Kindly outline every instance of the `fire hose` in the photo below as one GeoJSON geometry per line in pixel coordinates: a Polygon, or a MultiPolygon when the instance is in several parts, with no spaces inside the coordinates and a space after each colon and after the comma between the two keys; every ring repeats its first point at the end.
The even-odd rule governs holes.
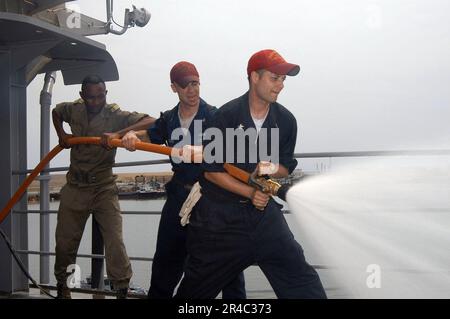
{"type": "MultiPolygon", "coordinates": [[[[258,176],[251,174],[231,164],[224,163],[224,168],[231,176],[264,192],[271,195],[279,197],[285,201],[287,190],[290,188],[284,184],[283,186],[267,177],[258,176]]],[[[0,224],[2,223],[16,203],[22,196],[32,182],[37,176],[57,154],[63,150],[62,146],[56,145],[41,161],[28,176],[0,213],[0,224]]],[[[166,146],[143,142],[135,142],[135,148],[139,150],[173,156],[181,156],[181,149],[177,149],[166,146]]],[[[92,144],[101,145],[101,137],[73,137],[67,140],[70,145],[87,144],[92,144]]],[[[0,228],[0,234],[5,240],[9,248],[20,267],[31,281],[37,286],[40,287],[31,277],[26,270],[24,266],[16,255],[12,246],[4,232],[0,228]]],[[[109,141],[109,145],[113,147],[123,147],[121,139],[113,139],[109,141]]],[[[44,290],[40,289],[46,294],[53,298],[55,297],[49,294],[44,290]]]]}

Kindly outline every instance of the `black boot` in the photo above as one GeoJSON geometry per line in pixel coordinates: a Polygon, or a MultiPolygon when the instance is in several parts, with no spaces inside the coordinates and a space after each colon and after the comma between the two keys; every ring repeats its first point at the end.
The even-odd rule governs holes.
{"type": "Polygon", "coordinates": [[[58,283],[57,286],[57,299],[72,299],[70,290],[65,283],[58,283]]]}
{"type": "Polygon", "coordinates": [[[128,293],[128,288],[124,288],[116,290],[116,298],[119,299],[127,299],[128,293]]]}

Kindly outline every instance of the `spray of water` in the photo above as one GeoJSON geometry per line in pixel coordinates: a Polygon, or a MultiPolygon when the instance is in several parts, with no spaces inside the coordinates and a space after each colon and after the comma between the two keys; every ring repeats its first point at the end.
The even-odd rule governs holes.
{"type": "Polygon", "coordinates": [[[334,296],[346,298],[450,298],[450,163],[439,158],[423,158],[414,159],[396,158],[367,162],[339,168],[313,177],[306,178],[288,192],[287,199],[289,206],[299,223],[301,238],[327,268],[320,273],[325,286],[333,292],[334,296]]]}

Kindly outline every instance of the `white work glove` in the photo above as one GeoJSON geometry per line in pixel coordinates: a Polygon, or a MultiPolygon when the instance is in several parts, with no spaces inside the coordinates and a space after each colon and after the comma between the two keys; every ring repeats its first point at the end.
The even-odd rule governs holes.
{"type": "Polygon", "coordinates": [[[190,193],[183,204],[181,209],[180,210],[179,215],[181,218],[180,222],[182,226],[185,226],[189,223],[189,219],[191,215],[192,211],[193,208],[201,197],[202,196],[201,191],[201,187],[198,181],[193,186],[190,192],[190,193]]]}
{"type": "Polygon", "coordinates": [[[273,162],[264,161],[260,161],[257,166],[256,170],[256,174],[259,176],[264,175],[272,175],[278,172],[279,166],[279,164],[271,163],[273,162]]]}

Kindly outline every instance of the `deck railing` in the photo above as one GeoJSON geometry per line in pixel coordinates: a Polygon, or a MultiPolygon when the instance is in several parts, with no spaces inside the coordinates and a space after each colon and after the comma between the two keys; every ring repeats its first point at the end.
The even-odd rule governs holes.
{"type": "MultiPolygon", "coordinates": [[[[373,157],[396,156],[435,156],[450,155],[450,150],[398,150],[394,151],[364,151],[342,152],[295,153],[294,158],[327,158],[331,166],[331,158],[373,157]]],[[[94,218],[92,220],[92,233],[93,245],[91,254],[78,254],[77,257],[84,258],[92,258],[92,263],[91,267],[92,287],[96,291],[80,290],[85,292],[98,294],[103,292],[106,296],[112,292],[103,289],[103,281],[100,279],[104,277],[103,270],[103,261],[104,257],[103,241],[99,230],[94,218]]],[[[115,164],[114,167],[120,167],[141,166],[165,164],[171,163],[168,159],[162,160],[139,161],[119,163],[115,164]]],[[[57,210],[13,210],[13,214],[34,214],[45,215],[56,214],[57,210]]],[[[17,250],[18,254],[34,255],[38,255],[42,258],[55,255],[55,253],[50,251],[22,250],[17,250]]],[[[160,215],[162,211],[122,211],[122,215],[160,215]]],[[[57,167],[43,170],[43,173],[58,172],[68,171],[69,167],[57,167]]],[[[135,261],[144,261],[151,262],[154,258],[139,256],[129,256],[130,260],[135,261]]],[[[25,175],[31,172],[32,170],[14,171],[12,175],[25,175]]],[[[327,269],[331,266],[323,265],[312,265],[317,269],[327,269]]],[[[44,273],[48,279],[49,269],[41,269],[41,274],[44,273]]],[[[48,227],[42,228],[42,223],[40,231],[45,231],[48,227]]],[[[46,283],[42,283],[50,288],[55,288],[46,283]]],[[[39,199],[49,201],[49,198],[43,198],[39,199]]],[[[283,213],[290,213],[286,209],[283,213]]],[[[49,238],[48,234],[44,238],[49,238]]]]}

